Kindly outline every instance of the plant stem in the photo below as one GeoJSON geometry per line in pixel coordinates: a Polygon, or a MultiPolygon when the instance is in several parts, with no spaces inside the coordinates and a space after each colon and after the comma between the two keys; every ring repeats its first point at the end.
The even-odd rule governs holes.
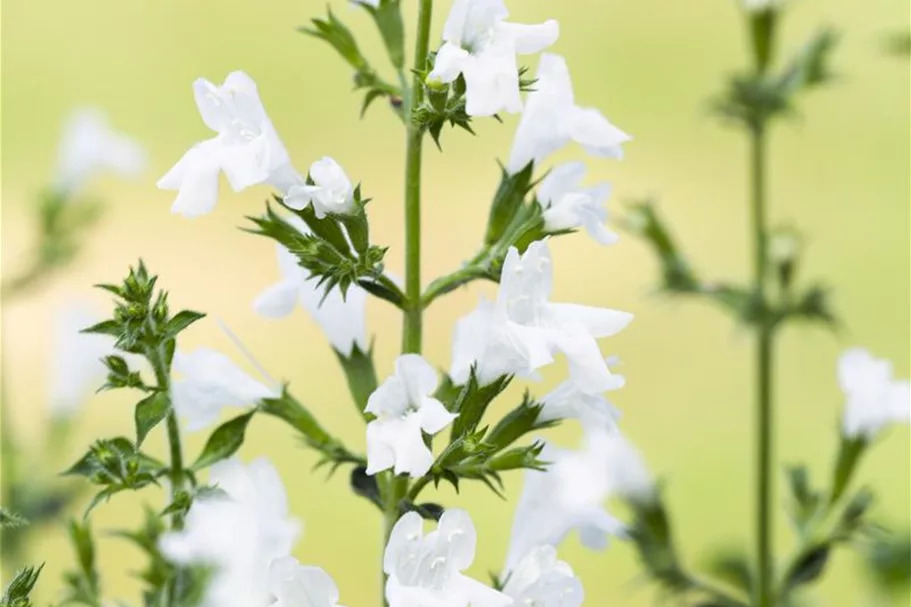
{"type": "MultiPolygon", "coordinates": [[[[170,468],[171,496],[172,502],[183,486],[184,471],[180,431],[177,416],[170,403],[170,375],[163,349],[159,348],[150,359],[156,377],[157,387],[162,393],[166,394],[169,401],[169,411],[166,421],[170,460],[170,468]]],[[[172,528],[179,531],[183,526],[183,518],[180,513],[173,513],[172,518],[172,528]]]]}
{"type": "MultiPolygon", "coordinates": [[[[402,353],[420,353],[422,348],[422,334],[423,308],[421,300],[421,185],[423,130],[412,121],[412,110],[423,102],[424,90],[420,76],[415,75],[410,89],[405,87],[403,78],[404,113],[406,128],[405,220],[405,254],[406,258],[405,295],[402,346],[402,353]]],[[[399,515],[399,503],[408,493],[408,477],[398,477],[392,472],[383,473],[387,476],[383,494],[384,512],[383,552],[399,515]]],[[[429,51],[430,29],[432,17],[433,0],[420,0],[413,66],[417,68],[424,65],[429,51]]],[[[383,578],[385,587],[385,572],[383,578]]]]}
{"type": "Polygon", "coordinates": [[[751,130],[751,209],[754,244],[754,292],[762,311],[757,331],[756,360],[757,367],[756,440],[756,481],[757,511],[756,515],[757,603],[758,607],[771,607],[773,603],[773,559],[772,474],[773,435],[772,375],[773,369],[773,329],[766,318],[765,310],[767,306],[766,277],[767,272],[766,237],[766,194],[765,189],[766,173],[766,133],[764,125],[758,125],[751,130]]]}

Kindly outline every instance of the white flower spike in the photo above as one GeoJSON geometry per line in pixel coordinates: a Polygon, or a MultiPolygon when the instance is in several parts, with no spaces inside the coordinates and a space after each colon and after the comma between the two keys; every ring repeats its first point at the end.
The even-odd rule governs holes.
{"type": "Polygon", "coordinates": [[[183,531],[167,533],[160,539],[160,549],[165,557],[177,564],[202,564],[214,567],[215,571],[206,592],[202,607],[267,607],[272,605],[273,595],[270,582],[270,568],[275,560],[288,556],[300,532],[300,523],[289,518],[286,494],[278,473],[267,459],[260,458],[245,466],[235,459],[219,462],[210,469],[209,483],[222,490],[225,494],[195,499],[188,513],[183,531]]]}
{"type": "Polygon", "coordinates": [[[505,570],[514,570],[525,556],[538,546],[546,545],[557,546],[573,530],[578,529],[582,543],[592,549],[604,549],[610,536],[622,536],[625,532],[623,524],[607,513],[602,505],[613,494],[641,504],[654,498],[654,483],[637,452],[616,429],[607,430],[596,428],[586,432],[583,448],[575,451],[563,450],[546,443],[539,459],[551,463],[545,472],[526,470],[525,483],[515,514],[505,570]]]}
{"type": "Polygon", "coordinates": [[[607,212],[604,205],[611,192],[610,184],[604,183],[591,187],[579,187],[586,173],[585,164],[578,162],[564,164],[552,169],[542,181],[537,194],[537,199],[543,211],[545,230],[550,233],[583,227],[598,244],[607,245],[616,243],[618,236],[605,227],[607,212]]]}
{"type": "Polygon", "coordinates": [[[438,385],[438,377],[434,368],[420,356],[415,354],[404,354],[395,361],[395,374],[388,378],[370,395],[365,411],[377,417],[367,425],[367,474],[371,475],[393,467],[395,474],[407,473],[416,478],[424,475],[431,467],[433,456],[423,441],[423,432],[433,435],[448,426],[456,416],[446,410],[445,406],[432,396],[438,385]]]}
{"type": "Polygon", "coordinates": [[[273,561],[270,570],[270,590],[275,599],[268,607],[342,607],[338,604],[339,596],[339,590],[333,579],[321,568],[301,565],[294,557],[286,556],[273,561]]]}
{"type": "Polygon", "coordinates": [[[543,54],[540,61],[535,89],[528,97],[514,140],[507,169],[510,174],[521,172],[531,161],[538,165],[548,156],[572,141],[579,143],[592,155],[613,158],[622,158],[621,144],[632,138],[612,124],[597,109],[580,107],[576,105],[568,68],[564,59],[560,56],[552,54],[543,54]]]}
{"type": "Polygon", "coordinates": [[[80,333],[82,330],[97,323],[102,319],[96,317],[87,306],[78,304],[67,308],[60,313],[56,321],[57,329],[56,344],[51,363],[48,404],[51,415],[56,418],[64,418],[71,417],[94,391],[98,389],[104,381],[107,371],[101,358],[115,353],[113,338],[104,335],[80,333]]]}
{"type": "Polygon", "coordinates": [[[240,407],[255,406],[260,400],[277,396],[279,392],[252,378],[233,363],[229,358],[214,350],[206,348],[200,348],[188,354],[178,350],[173,357],[172,371],[180,377],[172,381],[171,398],[175,410],[184,423],[186,431],[193,432],[211,426],[219,417],[223,408],[230,406],[240,407]]]}
{"type": "Polygon", "coordinates": [[[197,217],[211,212],[217,203],[219,173],[224,172],[233,190],[238,192],[254,185],[283,181],[286,172],[292,172],[288,155],[261,103],[255,83],[247,74],[237,71],[230,73],[221,87],[201,78],[193,84],[197,106],[205,124],[217,133],[216,137],[195,144],[158,183],[158,188],[179,191],[171,211],[189,217],[197,217]]]}
{"type": "Polygon", "coordinates": [[[853,348],[844,352],[838,362],[838,376],[839,384],[846,397],[842,427],[843,436],[850,438],[870,440],[885,427],[893,423],[911,423],[911,385],[908,380],[894,380],[892,363],[888,360],[875,358],[866,350],[859,348],[853,348]]]}
{"type": "Polygon", "coordinates": [[[476,310],[459,320],[456,327],[450,376],[459,384],[468,380],[471,365],[476,364],[479,383],[486,384],[505,374],[527,375],[553,361],[552,352],[562,351],[570,361],[571,377],[581,392],[595,394],[621,386],[623,379],[612,375],[601,355],[596,339],[613,335],[623,329],[632,319],[631,313],[573,304],[548,302],[552,288],[551,256],[545,242],[538,241],[531,244],[522,256],[515,248],[510,248],[504,264],[496,304],[483,301],[476,310]]]}
{"type": "Polygon", "coordinates": [[[536,607],[580,607],[584,599],[584,591],[580,580],[575,576],[571,567],[565,562],[558,560],[555,547],[548,545],[534,547],[520,560],[515,568],[510,572],[503,590],[505,594],[513,599],[514,605],[536,607]]]}
{"type": "Polygon", "coordinates": [[[444,27],[443,34],[444,43],[436,56],[434,67],[428,77],[428,81],[453,82],[461,73],[466,82],[466,113],[472,116],[490,116],[502,111],[514,113],[522,110],[516,54],[535,54],[553,44],[559,36],[559,25],[554,19],[538,25],[515,24],[504,22],[509,14],[502,0],[455,0],[444,27]]]}
{"type": "Polygon", "coordinates": [[[417,513],[409,512],[399,519],[392,531],[384,554],[383,567],[388,577],[385,592],[390,607],[468,607],[505,607],[513,603],[511,598],[461,573],[470,566],[475,556],[477,537],[474,526],[467,512],[451,508],[442,514],[436,530],[426,535],[423,534],[423,521],[417,513]]]}
{"type": "Polygon", "coordinates": [[[146,167],[147,155],[143,147],[134,140],[111,128],[104,114],[95,108],[83,108],[73,112],[67,121],[59,144],[57,165],[55,177],[55,190],[62,195],[71,195],[81,189],[95,174],[105,171],[110,171],[126,177],[137,177],[146,167]]]}
{"type": "Polygon", "coordinates": [[[292,209],[301,210],[311,203],[317,218],[323,218],[329,214],[350,214],[356,210],[353,185],[343,169],[333,158],[324,157],[311,165],[309,174],[314,185],[301,184],[290,186],[284,199],[285,204],[292,209]]]}
{"type": "MultiPolygon", "coordinates": [[[[296,305],[300,304],[319,325],[336,351],[349,359],[355,347],[366,353],[369,347],[366,329],[366,314],[367,292],[355,283],[350,286],[344,299],[339,289],[334,289],[324,297],[324,287],[317,286],[318,278],[311,278],[307,270],[298,265],[296,257],[285,247],[277,244],[276,249],[281,280],[261,293],[252,304],[256,313],[267,318],[283,318],[292,313],[296,305]]],[[[305,224],[296,217],[291,216],[286,219],[304,234],[309,232],[305,224]]]]}

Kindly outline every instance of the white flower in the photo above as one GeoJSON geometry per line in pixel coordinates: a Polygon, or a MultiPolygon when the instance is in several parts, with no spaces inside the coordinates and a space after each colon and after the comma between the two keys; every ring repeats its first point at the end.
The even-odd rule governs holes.
{"type": "MultiPolygon", "coordinates": [[[[614,428],[621,414],[602,394],[588,394],[580,390],[573,380],[566,380],[541,399],[542,407],[538,420],[542,422],[563,419],[579,419],[584,427],[589,427],[609,429],[614,428]]],[[[624,379],[621,375],[612,375],[617,381],[617,389],[623,385],[624,379]]],[[[609,357],[605,362],[609,366],[612,361],[609,357]]]]}
{"type": "Polygon", "coordinates": [[[784,0],[742,0],[743,7],[748,12],[752,13],[761,12],[769,10],[774,10],[781,6],[784,2],[784,0]]]}
{"type": "Polygon", "coordinates": [[[394,467],[395,474],[409,473],[414,478],[422,476],[430,469],[433,459],[432,454],[424,443],[423,432],[433,435],[447,427],[456,416],[446,410],[445,406],[432,396],[438,384],[437,374],[433,367],[418,354],[404,354],[395,361],[395,374],[388,378],[370,395],[365,411],[377,417],[367,425],[367,474],[373,474],[394,467]]]}
{"type": "Polygon", "coordinates": [[[444,43],[436,56],[434,67],[427,80],[451,83],[462,73],[466,84],[466,112],[472,116],[491,116],[503,110],[514,113],[522,110],[516,55],[537,53],[553,44],[559,35],[559,25],[554,19],[538,25],[513,24],[504,21],[509,14],[502,0],[455,0],[444,27],[443,34],[444,43]]]}
{"type": "Polygon", "coordinates": [[[219,462],[210,469],[209,484],[216,486],[227,494],[196,498],[188,512],[183,530],[166,534],[160,540],[162,555],[180,565],[199,564],[212,566],[215,570],[203,602],[203,607],[266,607],[271,604],[270,567],[274,560],[288,556],[300,532],[300,523],[288,517],[287,497],[279,475],[266,458],[260,458],[245,466],[235,459],[219,462]]]}
{"type": "Polygon", "coordinates": [[[624,535],[624,526],[603,510],[603,504],[613,494],[635,503],[648,503],[655,498],[654,481],[637,451],[616,429],[594,429],[586,432],[583,448],[575,451],[563,450],[546,443],[540,459],[550,464],[545,472],[527,470],[525,477],[525,486],[515,513],[506,566],[507,571],[516,568],[523,557],[535,548],[542,545],[557,546],[573,529],[578,529],[582,543],[591,549],[601,549],[606,546],[609,536],[624,535]]]}
{"type": "Polygon", "coordinates": [[[233,406],[238,407],[255,406],[260,400],[277,396],[277,391],[252,378],[233,363],[229,358],[218,352],[207,348],[200,348],[187,354],[179,350],[175,353],[172,364],[172,371],[182,377],[171,381],[171,395],[173,407],[184,422],[186,431],[198,431],[211,425],[218,419],[224,407],[233,406]]]}
{"type": "Polygon", "coordinates": [[[514,174],[522,170],[531,162],[538,164],[546,157],[572,141],[579,143],[591,154],[604,157],[622,158],[621,144],[632,138],[611,124],[597,109],[580,107],[575,104],[573,89],[567,65],[562,57],[552,54],[542,54],[540,62],[534,92],[530,93],[518,127],[507,167],[508,172],[514,174]]]}
{"type": "Polygon", "coordinates": [[[468,380],[471,365],[476,363],[478,380],[484,385],[504,374],[526,375],[553,361],[552,352],[563,351],[570,363],[571,377],[581,391],[592,394],[618,387],[623,381],[611,374],[601,355],[596,339],[612,335],[623,329],[632,319],[631,313],[573,304],[548,302],[552,288],[551,258],[546,243],[533,242],[521,257],[515,248],[510,248],[505,260],[496,304],[483,301],[476,310],[459,320],[456,327],[450,376],[459,384],[468,380]]]}
{"type": "Polygon", "coordinates": [[[134,140],[111,128],[104,114],[96,108],[82,108],[73,112],[65,124],[63,134],[59,144],[57,166],[55,177],[55,190],[63,195],[70,195],[82,188],[95,174],[104,171],[111,171],[127,177],[137,177],[146,167],[147,156],[143,147],[134,140]]]}
{"type": "MultiPolygon", "coordinates": [[[[305,309],[323,330],[335,350],[346,357],[350,357],[355,346],[364,353],[369,348],[366,331],[366,315],[367,291],[352,283],[343,299],[340,289],[335,288],[324,297],[325,289],[321,286],[317,286],[318,278],[311,278],[307,270],[298,265],[297,258],[285,247],[277,245],[277,257],[282,280],[261,293],[254,302],[253,306],[256,313],[267,318],[281,318],[290,314],[298,303],[305,309]]],[[[290,216],[287,220],[304,234],[308,232],[306,225],[296,217],[290,216]]]]}
{"type": "Polygon", "coordinates": [[[606,228],[604,224],[607,218],[607,212],[604,205],[611,192],[611,184],[603,183],[592,187],[584,188],[579,186],[586,173],[585,165],[578,161],[561,165],[551,170],[541,183],[537,195],[537,199],[543,210],[543,217],[546,231],[555,232],[583,227],[596,242],[603,245],[612,244],[617,241],[617,235],[606,228]]]}
{"type": "Polygon", "coordinates": [[[557,559],[556,549],[549,545],[534,547],[523,557],[509,574],[503,592],[514,600],[514,604],[529,607],[581,607],[584,597],[584,591],[580,580],[575,576],[571,567],[566,563],[557,559]]]}
{"type": "Polygon", "coordinates": [[[468,607],[505,607],[513,602],[509,597],[461,573],[471,565],[476,552],[477,534],[468,513],[462,510],[450,509],[442,514],[436,530],[426,535],[423,534],[423,521],[416,512],[408,512],[397,522],[392,531],[384,554],[383,567],[388,576],[385,594],[390,607],[468,607]]]}
{"type": "Polygon", "coordinates": [[[275,598],[274,602],[270,603],[270,607],[338,607],[339,591],[335,582],[322,568],[301,565],[294,557],[286,556],[273,561],[270,570],[270,589],[275,598]]]}
{"type": "Polygon", "coordinates": [[[179,191],[172,207],[172,212],[192,218],[209,213],[217,203],[219,172],[223,171],[234,191],[238,192],[251,186],[268,182],[283,182],[286,172],[292,172],[288,155],[261,103],[255,83],[247,74],[238,71],[230,73],[221,87],[205,79],[199,79],[193,84],[196,102],[203,121],[209,128],[217,133],[216,137],[198,143],[188,150],[173,168],[158,181],[158,188],[179,191]]]}
{"type": "Polygon", "coordinates": [[[63,418],[73,415],[86,400],[88,396],[101,387],[107,374],[107,370],[101,358],[115,353],[114,340],[106,335],[81,333],[82,330],[98,323],[101,319],[96,317],[87,306],[77,304],[68,307],[59,314],[56,323],[56,344],[52,356],[50,390],[48,401],[49,410],[53,417],[63,418]]]}
{"type": "Polygon", "coordinates": [[[845,394],[846,400],[843,417],[843,433],[845,437],[871,439],[886,426],[892,423],[911,423],[911,385],[908,380],[898,380],[893,378],[892,362],[884,359],[876,359],[866,350],[859,348],[853,348],[844,352],[838,362],[838,378],[840,387],[845,394]]]}
{"type": "Polygon", "coordinates": [[[333,158],[324,157],[311,165],[309,174],[314,183],[313,185],[301,184],[290,186],[284,199],[285,204],[292,209],[301,210],[311,203],[317,217],[322,218],[329,214],[350,214],[357,209],[355,201],[353,186],[343,169],[333,158]]]}

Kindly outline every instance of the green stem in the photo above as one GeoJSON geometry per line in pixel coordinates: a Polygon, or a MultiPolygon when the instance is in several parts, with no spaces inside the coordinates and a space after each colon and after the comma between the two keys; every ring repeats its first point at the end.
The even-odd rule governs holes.
{"type": "MultiPolygon", "coordinates": [[[[184,484],[184,469],[180,431],[177,416],[170,403],[170,375],[163,348],[159,348],[149,359],[155,374],[158,389],[167,396],[170,408],[166,421],[170,460],[170,467],[171,499],[174,500],[184,484]]],[[[183,519],[179,512],[172,515],[172,528],[179,531],[183,526],[183,519]]]]}
{"type": "MultiPolygon", "coordinates": [[[[421,301],[421,185],[423,132],[412,120],[412,110],[423,102],[424,94],[423,82],[416,73],[410,89],[403,86],[404,112],[406,127],[405,221],[405,246],[406,266],[402,353],[420,353],[422,348],[423,307],[421,301]]],[[[399,515],[399,504],[402,498],[408,494],[408,477],[396,477],[390,470],[386,475],[385,490],[383,494],[384,525],[383,546],[384,550],[399,515]]],[[[429,51],[430,31],[432,16],[433,0],[420,0],[413,66],[417,68],[424,65],[429,51]]]]}
{"type": "MultiPolygon", "coordinates": [[[[773,356],[773,329],[763,312],[758,328],[756,357],[757,371],[756,466],[757,516],[756,520],[757,598],[757,607],[771,607],[773,603],[773,529],[772,504],[773,416],[772,390],[773,356]]],[[[752,229],[754,237],[754,290],[761,309],[765,311],[767,296],[767,263],[766,200],[765,183],[766,179],[765,128],[761,125],[751,130],[751,151],[752,229]]]]}

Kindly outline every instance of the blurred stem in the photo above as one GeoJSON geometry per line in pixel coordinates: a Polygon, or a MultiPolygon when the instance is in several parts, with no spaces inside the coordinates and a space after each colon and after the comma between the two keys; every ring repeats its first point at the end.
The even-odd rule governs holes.
{"type": "MultiPolygon", "coordinates": [[[[424,90],[420,76],[416,74],[410,88],[403,87],[406,134],[405,217],[405,246],[406,266],[402,353],[420,353],[422,348],[423,307],[421,303],[421,186],[423,130],[412,121],[412,109],[423,102],[424,90]]],[[[383,544],[380,554],[384,552],[393,528],[398,519],[400,501],[408,492],[408,477],[396,477],[393,471],[389,471],[383,496],[384,522],[383,544]]],[[[433,0],[420,0],[418,17],[413,66],[417,68],[424,65],[429,49],[430,30],[432,17],[433,0]]],[[[384,591],[382,605],[386,604],[384,591]]],[[[383,578],[385,588],[385,572],[383,578]]]]}
{"type": "MultiPolygon", "coordinates": [[[[773,357],[773,330],[764,313],[758,327],[756,358],[757,369],[756,438],[756,485],[757,507],[756,513],[757,605],[761,607],[771,607],[773,598],[773,544],[772,495],[773,417],[772,389],[773,357]]],[[[766,308],[767,258],[766,202],[766,127],[760,124],[751,130],[751,210],[754,245],[754,292],[762,311],[766,308]]]]}

